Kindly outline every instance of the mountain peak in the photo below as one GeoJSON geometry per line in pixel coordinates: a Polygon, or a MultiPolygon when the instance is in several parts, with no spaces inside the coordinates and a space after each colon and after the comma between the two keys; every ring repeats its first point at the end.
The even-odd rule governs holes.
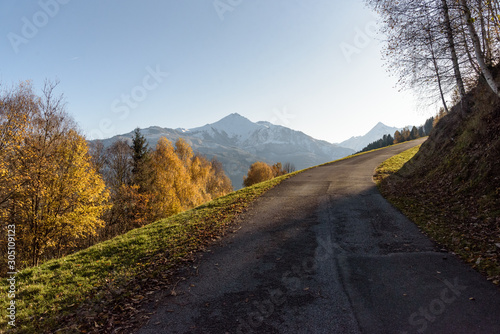
{"type": "Polygon", "coordinates": [[[216,124],[222,122],[247,122],[252,123],[250,120],[243,116],[237,113],[232,113],[224,117],[218,121],[211,124],[216,124]]]}
{"type": "Polygon", "coordinates": [[[237,118],[239,117],[246,118],[244,117],[238,113],[232,113],[227,116],[223,118],[237,118]]]}
{"type": "Polygon", "coordinates": [[[202,131],[207,132],[216,131],[220,133],[224,132],[230,137],[238,137],[242,140],[246,139],[253,132],[263,126],[252,122],[245,117],[237,113],[231,113],[218,121],[214,123],[208,124],[204,126],[192,129],[189,131],[196,132],[202,131]]]}
{"type": "Polygon", "coordinates": [[[356,150],[354,151],[358,151],[366,147],[370,143],[379,139],[383,137],[383,135],[389,134],[393,135],[395,131],[400,130],[399,128],[393,127],[388,126],[381,122],[378,122],[369,132],[362,136],[352,137],[344,141],[339,144],[340,146],[350,148],[356,150]]]}

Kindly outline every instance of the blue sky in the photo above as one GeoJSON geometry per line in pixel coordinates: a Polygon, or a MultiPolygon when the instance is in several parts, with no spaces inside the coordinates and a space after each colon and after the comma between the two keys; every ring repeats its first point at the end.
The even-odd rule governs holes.
{"type": "Polygon", "coordinates": [[[392,126],[421,124],[436,111],[433,107],[418,108],[413,95],[394,88],[397,79],[386,73],[380,53],[382,36],[373,34],[376,18],[361,0],[340,1],[324,0],[136,0],[61,0],[15,1],[1,1],[0,81],[5,87],[29,79],[38,90],[46,79],[59,80],[58,92],[65,95],[68,110],[88,138],[103,138],[130,131],[134,128],[154,125],[172,128],[191,128],[214,122],[234,111],[254,121],[268,121],[302,131],[316,138],[336,142],[365,133],[379,121],[392,126]]]}

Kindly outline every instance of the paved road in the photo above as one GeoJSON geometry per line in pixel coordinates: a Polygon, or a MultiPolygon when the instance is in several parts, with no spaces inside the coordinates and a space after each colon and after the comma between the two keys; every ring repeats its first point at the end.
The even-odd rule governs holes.
{"type": "Polygon", "coordinates": [[[176,296],[164,296],[156,313],[140,333],[347,333],[500,333],[500,290],[452,255],[443,251],[421,233],[418,228],[382,198],[372,181],[373,169],[387,158],[416,144],[411,142],[307,171],[287,180],[259,199],[237,224],[238,230],[224,238],[223,244],[203,254],[190,270],[196,274],[180,284],[175,288],[176,296]]]}

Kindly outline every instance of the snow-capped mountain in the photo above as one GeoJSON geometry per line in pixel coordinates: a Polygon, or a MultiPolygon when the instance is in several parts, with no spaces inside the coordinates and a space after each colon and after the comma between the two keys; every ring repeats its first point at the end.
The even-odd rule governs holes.
{"type": "Polygon", "coordinates": [[[385,135],[389,134],[393,137],[395,132],[401,130],[401,128],[391,127],[379,122],[376,126],[372,128],[369,132],[362,136],[356,136],[346,140],[337,145],[344,147],[349,148],[357,152],[362,150],[364,148],[369,144],[375,141],[381,139],[385,135]]]}
{"type": "MultiPolygon", "coordinates": [[[[243,178],[251,164],[256,161],[264,161],[272,164],[278,162],[284,163],[289,162],[295,165],[296,169],[305,168],[344,157],[353,153],[354,150],[313,138],[301,132],[267,122],[259,122],[255,123],[236,113],[229,115],[214,123],[191,129],[173,129],[157,127],[149,127],[140,131],[148,141],[150,147],[154,147],[161,137],[165,137],[174,143],[180,136],[189,143],[195,152],[199,152],[209,158],[216,157],[223,165],[226,172],[231,179],[234,188],[238,189],[242,187],[243,178]]],[[[102,141],[106,147],[115,141],[122,139],[131,141],[132,132],[114,137],[102,141]]]]}
{"type": "Polygon", "coordinates": [[[210,137],[214,138],[221,135],[235,141],[242,142],[246,140],[255,132],[262,129],[262,126],[257,123],[252,122],[246,118],[236,113],[233,113],[214,123],[188,130],[189,132],[198,137],[210,137]]]}

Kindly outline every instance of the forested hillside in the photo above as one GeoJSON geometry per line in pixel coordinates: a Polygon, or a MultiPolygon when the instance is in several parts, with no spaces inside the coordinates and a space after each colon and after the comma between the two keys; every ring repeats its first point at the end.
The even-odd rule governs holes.
{"type": "Polygon", "coordinates": [[[432,117],[426,120],[425,124],[419,127],[413,126],[412,128],[406,127],[400,130],[394,131],[394,136],[387,134],[378,140],[372,142],[362,149],[360,152],[364,152],[372,150],[407,141],[412,140],[423,137],[429,135],[434,125],[439,119],[443,117],[445,113],[443,108],[440,112],[436,117],[432,117]]]}

